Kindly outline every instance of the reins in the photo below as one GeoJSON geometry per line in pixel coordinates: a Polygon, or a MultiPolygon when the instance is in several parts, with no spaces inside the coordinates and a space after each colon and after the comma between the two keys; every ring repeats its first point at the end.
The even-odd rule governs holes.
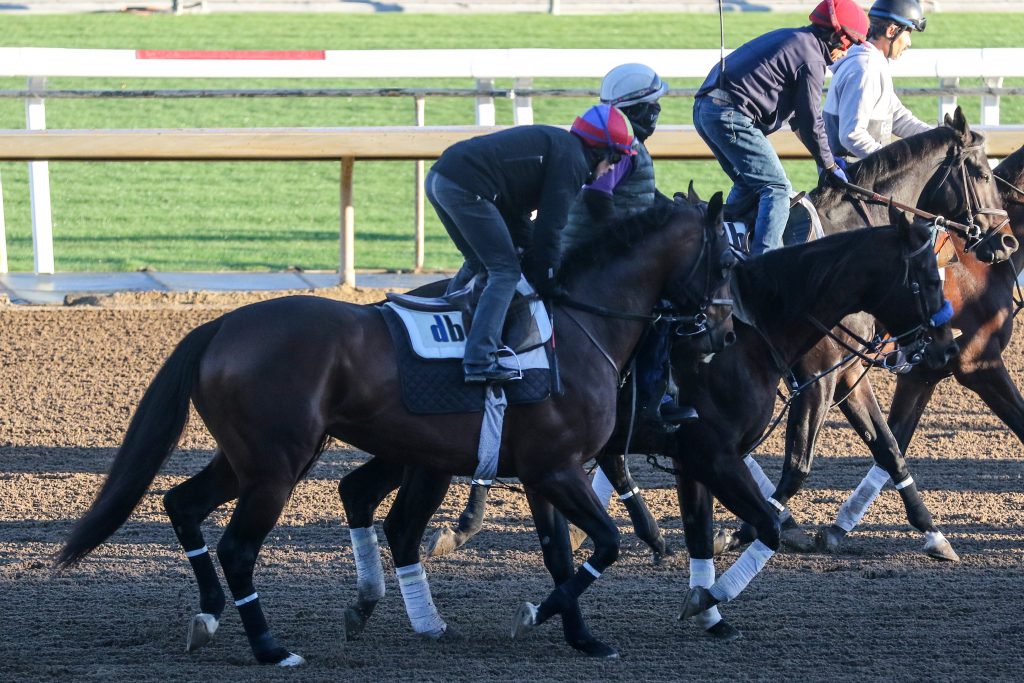
{"type": "Polygon", "coordinates": [[[942,163],[945,168],[945,173],[934,185],[933,193],[940,187],[958,170],[966,209],[967,223],[961,223],[907,204],[847,181],[842,183],[843,192],[859,197],[857,209],[870,226],[871,222],[865,206],[865,200],[903,211],[928,221],[935,225],[964,239],[965,243],[965,251],[971,251],[1001,231],[1009,222],[1008,213],[1004,210],[982,206],[974,183],[969,181],[966,166],[966,158],[969,153],[981,149],[981,144],[958,147],[956,153],[950,152],[942,163]],[[975,218],[980,216],[997,216],[1003,219],[982,234],[981,226],[975,223],[975,218]]]}

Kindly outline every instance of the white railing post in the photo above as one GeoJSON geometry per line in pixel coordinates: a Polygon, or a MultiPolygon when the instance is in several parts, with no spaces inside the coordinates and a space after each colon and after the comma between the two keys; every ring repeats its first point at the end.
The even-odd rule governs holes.
{"type": "MultiPolygon", "coordinates": [[[[995,126],[999,125],[1000,115],[1000,95],[995,95],[987,94],[982,96],[981,103],[981,125],[995,126]]],[[[983,79],[986,86],[992,88],[1002,88],[1004,80],[1003,77],[986,77],[983,79]]]]}
{"type": "Polygon", "coordinates": [[[513,102],[514,112],[514,121],[515,125],[532,125],[534,121],[531,96],[524,96],[519,94],[519,89],[528,89],[532,87],[533,78],[515,78],[513,88],[515,93],[513,102]]]}
{"type": "MultiPolygon", "coordinates": [[[[51,203],[47,161],[31,161],[29,165],[29,181],[32,221],[34,267],[35,273],[48,274],[54,273],[54,265],[51,203]]],[[[42,97],[31,95],[26,99],[26,114],[27,128],[31,130],[42,130],[46,129],[44,101],[42,97]]],[[[32,93],[41,92],[45,87],[46,79],[42,77],[30,77],[28,81],[28,90],[32,93]]]]}
{"type": "MultiPolygon", "coordinates": [[[[942,125],[946,115],[952,116],[957,106],[957,95],[941,94],[938,100],[939,109],[938,114],[938,125],[942,125]]],[[[960,77],[941,77],[939,80],[939,87],[947,89],[959,87],[960,77]]]]}
{"type": "MultiPolygon", "coordinates": [[[[481,95],[476,98],[476,124],[479,125],[491,126],[495,125],[496,119],[495,106],[493,96],[489,95],[481,95]]],[[[489,79],[477,79],[477,91],[492,91],[494,88],[494,78],[489,79]]]]}
{"type": "MultiPolygon", "coordinates": [[[[425,255],[425,212],[424,189],[425,167],[424,159],[415,160],[415,248],[414,271],[419,272],[423,270],[425,255]]],[[[425,124],[425,97],[418,94],[415,98],[415,110],[416,126],[422,128],[425,124]]]]}
{"type": "Polygon", "coordinates": [[[4,210],[2,198],[2,182],[0,182],[0,273],[8,273],[8,260],[6,240],[5,223],[4,210]]]}
{"type": "Polygon", "coordinates": [[[354,157],[342,157],[341,163],[340,199],[341,217],[339,273],[339,280],[341,285],[355,286],[354,251],[354,217],[353,194],[354,157]]]}

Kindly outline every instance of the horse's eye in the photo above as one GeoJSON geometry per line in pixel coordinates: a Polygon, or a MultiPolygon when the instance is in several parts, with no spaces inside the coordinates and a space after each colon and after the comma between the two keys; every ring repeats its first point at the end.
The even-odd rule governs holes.
{"type": "Polygon", "coordinates": [[[991,178],[990,174],[986,172],[980,172],[979,175],[979,179],[984,182],[989,182],[991,178]]]}

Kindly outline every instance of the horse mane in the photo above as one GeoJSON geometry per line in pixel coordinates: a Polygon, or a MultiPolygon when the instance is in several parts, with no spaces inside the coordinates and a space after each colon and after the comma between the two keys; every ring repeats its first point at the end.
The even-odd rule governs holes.
{"type": "Polygon", "coordinates": [[[698,207],[682,202],[676,202],[658,194],[652,207],[620,221],[612,221],[605,224],[595,224],[589,238],[568,250],[562,257],[562,265],[559,272],[559,279],[564,282],[570,280],[582,271],[600,267],[614,260],[622,259],[623,255],[669,224],[671,219],[678,214],[693,211],[701,211],[698,207]]]}
{"type": "MultiPolygon", "coordinates": [[[[944,125],[894,142],[885,146],[861,160],[849,163],[847,172],[853,182],[862,187],[872,188],[881,194],[886,194],[904,178],[909,168],[927,159],[940,156],[956,142],[958,133],[953,128],[944,125]]],[[[828,184],[824,179],[819,179],[819,185],[811,193],[815,205],[821,213],[839,206],[847,195],[843,191],[828,184]]],[[[978,142],[980,136],[971,130],[972,144],[978,142]]]]}
{"type": "Polygon", "coordinates": [[[820,299],[822,292],[840,284],[836,280],[850,262],[864,258],[860,246],[869,234],[877,235],[879,230],[895,230],[891,227],[871,227],[838,233],[804,244],[774,250],[742,262],[736,268],[733,281],[739,285],[745,305],[759,311],[760,316],[769,315],[777,322],[785,323],[799,319],[820,299]]]}

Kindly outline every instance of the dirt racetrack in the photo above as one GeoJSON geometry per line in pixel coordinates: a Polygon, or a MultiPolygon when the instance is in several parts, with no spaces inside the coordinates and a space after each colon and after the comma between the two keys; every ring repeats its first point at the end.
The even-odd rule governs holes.
{"type": "MultiPolygon", "coordinates": [[[[591,630],[621,651],[619,661],[592,661],[576,655],[563,641],[558,620],[545,624],[523,641],[509,641],[507,630],[514,610],[522,600],[539,601],[551,589],[522,494],[496,489],[483,532],[466,549],[428,563],[434,601],[461,641],[436,644],[419,640],[411,632],[387,553],[388,592],[359,641],[344,642],[342,612],[355,594],[355,570],[336,486],[339,479],[366,456],[335,442],[300,486],[262,551],[255,581],[278,639],[309,661],[300,671],[255,665],[235,610],[229,606],[213,644],[194,654],[184,654],[184,629],[199,605],[191,573],[161,507],[161,493],[205,464],[214,445],[197,419],[129,522],[74,571],[52,574],[50,558],[96,491],[136,403],[164,357],[187,330],[240,302],[237,297],[118,296],[95,306],[0,308],[0,680],[348,681],[731,680],[1020,680],[1024,659],[1024,470],[1020,444],[977,398],[948,381],[939,389],[911,448],[911,468],[937,521],[963,559],[959,564],[940,564],[919,552],[923,540],[906,524],[898,496],[891,488],[885,490],[841,556],[778,554],[738,600],[721,610],[745,635],[737,644],[710,643],[692,625],[676,622],[688,576],[678,509],[670,480],[637,457],[630,465],[677,555],[654,567],[617,502],[611,509],[624,530],[621,558],[583,598],[591,630]]],[[[805,491],[792,505],[799,520],[817,524],[831,522],[838,504],[870,466],[866,449],[836,413],[820,443],[820,459],[805,491]]],[[[781,464],[782,440],[776,434],[761,449],[759,458],[774,479],[781,464]]],[[[459,479],[435,522],[455,520],[469,487],[459,479]]],[[[1024,385],[1021,329],[1006,355],[1018,386],[1024,385]]],[[[206,524],[208,545],[214,547],[230,510],[216,512],[206,524]]],[[[877,372],[873,376],[886,405],[892,383],[877,372]]],[[[719,573],[736,556],[718,560],[719,573]]]]}

